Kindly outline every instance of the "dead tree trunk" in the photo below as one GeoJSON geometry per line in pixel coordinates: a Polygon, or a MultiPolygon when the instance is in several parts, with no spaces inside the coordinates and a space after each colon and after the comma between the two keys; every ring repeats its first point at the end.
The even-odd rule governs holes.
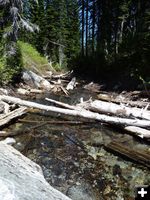
{"type": "Polygon", "coordinates": [[[55,112],[67,115],[79,117],[83,117],[83,118],[96,120],[105,123],[114,124],[124,126],[128,126],[132,125],[140,127],[150,127],[150,121],[148,120],[130,119],[123,118],[110,116],[105,115],[88,111],[84,109],[78,110],[72,110],[60,108],[53,106],[48,106],[33,102],[28,101],[13,97],[4,95],[0,95],[0,100],[17,104],[29,107],[36,108],[43,110],[55,112]]]}

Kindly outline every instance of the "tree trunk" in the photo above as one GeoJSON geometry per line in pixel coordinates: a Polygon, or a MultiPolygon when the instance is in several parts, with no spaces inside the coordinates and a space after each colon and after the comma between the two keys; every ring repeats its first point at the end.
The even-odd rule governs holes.
{"type": "Polygon", "coordinates": [[[89,18],[88,14],[89,16],[89,0],[87,0],[86,3],[86,56],[88,56],[88,35],[89,23],[88,18],[89,18]]]}
{"type": "Polygon", "coordinates": [[[85,4],[84,0],[82,0],[82,56],[84,56],[84,27],[85,29],[84,25],[85,27],[85,23],[84,20],[85,22],[84,15],[85,8],[85,4]]]}
{"type": "Polygon", "coordinates": [[[94,53],[95,49],[95,28],[96,16],[94,15],[96,15],[95,11],[96,13],[95,4],[95,0],[93,0],[93,15],[92,28],[92,53],[94,53]]]}
{"type": "Polygon", "coordinates": [[[120,28],[119,40],[119,44],[121,44],[123,39],[123,33],[125,20],[125,16],[124,15],[121,23],[120,28]]]}

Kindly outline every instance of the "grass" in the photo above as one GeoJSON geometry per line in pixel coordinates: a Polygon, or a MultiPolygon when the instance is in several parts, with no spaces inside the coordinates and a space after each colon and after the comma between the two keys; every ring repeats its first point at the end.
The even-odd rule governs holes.
{"type": "Polygon", "coordinates": [[[30,70],[34,71],[35,73],[39,72],[37,73],[44,73],[44,72],[49,70],[53,70],[49,63],[48,64],[48,60],[45,57],[41,56],[39,52],[31,45],[27,43],[25,43],[21,41],[18,42],[18,43],[20,47],[22,55],[24,68],[30,70]]]}
{"type": "Polygon", "coordinates": [[[3,69],[5,64],[4,60],[0,57],[0,69],[3,69]]]}
{"type": "Polygon", "coordinates": [[[45,74],[46,71],[50,71],[54,72],[59,71],[63,71],[62,67],[61,69],[58,63],[53,63],[53,67],[44,56],[40,55],[40,53],[31,45],[27,43],[20,41],[18,41],[19,51],[19,56],[8,58],[1,56],[2,48],[0,45],[0,73],[1,77],[0,80],[0,84],[2,83],[6,83],[11,82],[16,75],[16,74],[20,73],[20,68],[22,71],[22,67],[25,69],[30,70],[34,72],[42,75],[45,74]],[[20,67],[21,65],[21,69],[20,67]]]}

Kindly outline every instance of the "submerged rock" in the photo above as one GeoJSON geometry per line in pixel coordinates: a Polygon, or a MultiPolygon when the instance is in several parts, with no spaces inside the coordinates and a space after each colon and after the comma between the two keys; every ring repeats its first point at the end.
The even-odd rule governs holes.
{"type": "Polygon", "coordinates": [[[68,196],[73,200],[96,200],[99,198],[97,198],[94,190],[92,189],[91,185],[90,185],[87,183],[80,183],[82,184],[77,184],[70,187],[67,192],[67,196],[68,196]]]}
{"type": "Polygon", "coordinates": [[[4,140],[3,141],[5,144],[12,145],[16,143],[16,140],[14,138],[8,137],[4,140]]]}

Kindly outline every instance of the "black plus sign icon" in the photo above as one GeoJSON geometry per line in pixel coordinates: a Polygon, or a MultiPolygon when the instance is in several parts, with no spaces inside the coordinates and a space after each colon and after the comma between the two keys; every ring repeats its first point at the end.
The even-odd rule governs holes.
{"type": "Polygon", "coordinates": [[[150,200],[150,186],[146,185],[142,186],[137,186],[136,189],[136,195],[135,200],[150,200]]]}

